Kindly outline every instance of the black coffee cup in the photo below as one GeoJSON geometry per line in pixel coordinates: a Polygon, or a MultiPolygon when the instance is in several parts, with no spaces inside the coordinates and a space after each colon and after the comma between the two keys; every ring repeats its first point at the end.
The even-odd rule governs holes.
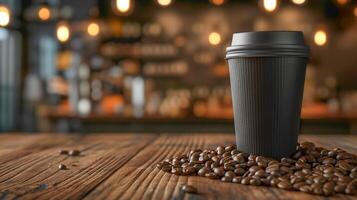
{"type": "Polygon", "coordinates": [[[305,74],[309,53],[309,47],[305,44],[302,32],[292,31],[265,31],[263,32],[248,32],[234,33],[231,46],[227,48],[227,52],[226,59],[228,60],[232,95],[236,140],[238,149],[245,152],[266,156],[277,159],[290,156],[296,149],[300,123],[300,116],[304,84],[305,74]]]}

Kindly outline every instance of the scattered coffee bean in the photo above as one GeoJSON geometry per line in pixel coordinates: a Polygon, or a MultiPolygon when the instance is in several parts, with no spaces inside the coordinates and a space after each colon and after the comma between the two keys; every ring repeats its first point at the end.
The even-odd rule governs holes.
{"type": "MultiPolygon", "coordinates": [[[[202,150],[198,149],[189,151],[188,153],[165,160],[155,166],[162,171],[178,175],[196,175],[206,177],[212,179],[219,179],[224,182],[229,182],[238,183],[246,185],[278,187],[282,189],[299,191],[312,194],[330,196],[339,193],[353,195],[357,193],[357,156],[338,148],[331,150],[315,146],[312,142],[305,142],[297,145],[297,151],[293,154],[291,158],[283,158],[279,161],[261,156],[240,152],[235,145],[219,146],[214,150],[202,150]]],[[[70,155],[79,155],[80,151],[74,152],[73,150],[67,153],[70,155]]]]}
{"type": "Polygon", "coordinates": [[[183,191],[187,193],[197,193],[197,189],[194,187],[190,185],[184,185],[181,187],[182,191],[183,191]]]}
{"type": "Polygon", "coordinates": [[[66,165],[62,164],[61,164],[58,166],[59,170],[66,170],[67,169],[66,165]]]}
{"type": "Polygon", "coordinates": [[[68,155],[68,151],[66,150],[60,150],[57,152],[61,155],[68,155]]]}
{"type": "Polygon", "coordinates": [[[76,156],[80,155],[80,151],[78,150],[73,150],[69,151],[68,155],[72,156],[76,156]]]}

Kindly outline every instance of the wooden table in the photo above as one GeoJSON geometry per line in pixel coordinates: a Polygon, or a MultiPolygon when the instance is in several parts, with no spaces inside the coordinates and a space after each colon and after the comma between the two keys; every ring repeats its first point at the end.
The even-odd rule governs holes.
{"type": "MultiPolygon", "coordinates": [[[[81,135],[67,135],[45,134],[37,135],[9,134],[1,134],[0,139],[0,199],[119,199],[244,199],[325,199],[327,198],[307,194],[299,192],[287,191],[273,188],[248,186],[231,183],[225,183],[200,177],[177,176],[162,172],[155,168],[156,163],[164,159],[187,151],[193,148],[209,148],[234,142],[234,136],[229,134],[183,134],[179,135],[165,134],[160,135],[154,134],[111,134],[81,135]],[[81,157],[70,157],[58,154],[59,149],[78,149],[82,151],[81,157]],[[180,186],[187,183],[198,188],[199,194],[185,194],[180,191],[180,186]],[[67,165],[68,170],[57,170],[60,163],[67,165]]],[[[303,135],[300,140],[304,141],[309,140],[327,148],[339,147],[353,153],[357,153],[357,136],[309,135],[303,135]]],[[[357,196],[337,195],[330,199],[357,199],[357,196]]]]}

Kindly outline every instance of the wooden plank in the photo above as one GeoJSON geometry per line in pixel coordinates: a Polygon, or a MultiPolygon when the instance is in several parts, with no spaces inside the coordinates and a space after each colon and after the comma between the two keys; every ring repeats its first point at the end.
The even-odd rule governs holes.
{"type": "MultiPolygon", "coordinates": [[[[234,143],[234,135],[202,134],[168,135],[162,135],[156,139],[156,135],[114,134],[112,135],[67,136],[59,135],[11,136],[0,136],[0,151],[8,151],[10,155],[0,153],[0,158],[4,163],[0,162],[0,199],[107,199],[239,199],[326,199],[321,197],[298,192],[291,192],[273,188],[248,186],[230,183],[223,183],[217,180],[211,180],[200,177],[177,176],[165,173],[155,168],[156,163],[166,158],[186,152],[194,148],[213,148],[219,145],[234,143]],[[81,157],[74,157],[58,156],[57,149],[72,149],[75,148],[84,151],[81,157]],[[184,194],[179,190],[180,186],[187,183],[193,185],[198,188],[200,194],[184,194]],[[59,171],[56,166],[61,163],[67,165],[69,170],[59,171]]],[[[353,153],[357,153],[357,136],[318,136],[302,135],[301,141],[312,141],[319,145],[330,148],[340,147],[353,153]]],[[[331,199],[357,199],[350,196],[338,195],[331,199]]]]}
{"type": "MultiPolygon", "coordinates": [[[[154,140],[158,135],[152,135],[115,134],[111,135],[95,135],[67,137],[62,141],[62,145],[47,148],[30,154],[11,161],[5,164],[0,167],[0,199],[48,199],[52,198],[79,199],[84,196],[134,156],[139,151],[154,140]],[[58,154],[58,149],[78,149],[82,151],[81,156],[75,157],[70,157],[58,154]],[[70,170],[57,170],[60,163],[67,165],[70,170]]],[[[47,139],[55,139],[52,134],[47,139]]]]}
{"type": "MultiPolygon", "coordinates": [[[[178,176],[162,172],[154,167],[156,163],[166,158],[186,152],[191,149],[196,148],[212,148],[218,145],[222,145],[234,142],[234,135],[229,135],[187,134],[185,135],[163,135],[150,145],[144,149],[106,180],[88,194],[84,199],[177,199],[297,199],[325,199],[327,198],[299,192],[287,191],[274,188],[249,186],[231,183],[224,183],[217,180],[211,180],[206,178],[189,176],[178,176]],[[200,194],[184,194],[179,190],[180,186],[187,183],[196,187],[200,194]]],[[[357,137],[353,136],[336,142],[337,136],[302,136],[301,141],[312,140],[318,145],[323,146],[327,145],[330,147],[342,146],[354,153],[357,153],[357,137]]],[[[357,198],[339,194],[330,199],[355,199],[357,198]]]]}

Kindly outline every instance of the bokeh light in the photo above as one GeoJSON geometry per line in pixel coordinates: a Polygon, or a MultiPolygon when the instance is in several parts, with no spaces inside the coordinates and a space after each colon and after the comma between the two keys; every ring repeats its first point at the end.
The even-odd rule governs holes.
{"type": "Polygon", "coordinates": [[[293,3],[299,5],[301,5],[305,3],[307,1],[305,0],[292,0],[293,3]]]}
{"type": "Polygon", "coordinates": [[[46,6],[42,6],[38,11],[38,16],[40,20],[45,21],[50,19],[51,15],[51,13],[50,9],[46,6]]]}
{"type": "Polygon", "coordinates": [[[129,12],[131,5],[131,1],[129,0],[115,0],[115,5],[117,10],[121,13],[125,13],[129,12]]]}
{"type": "Polygon", "coordinates": [[[325,45],[327,42],[327,33],[323,30],[319,30],[315,32],[314,37],[314,41],[316,45],[321,46],[325,45]]]}
{"type": "Polygon", "coordinates": [[[277,0],[263,0],[263,6],[264,10],[266,10],[268,12],[272,12],[276,10],[278,5],[278,4],[277,0]]]}
{"type": "Polygon", "coordinates": [[[210,4],[211,3],[217,6],[223,5],[226,1],[227,0],[210,0],[210,4]]]}
{"type": "Polygon", "coordinates": [[[9,24],[10,20],[10,10],[8,9],[9,8],[3,5],[0,5],[0,26],[7,26],[9,24]]]}
{"type": "Polygon", "coordinates": [[[57,38],[60,42],[65,42],[69,40],[70,36],[70,30],[68,24],[65,22],[60,22],[57,26],[56,34],[57,38]]]}
{"type": "Polygon", "coordinates": [[[218,45],[221,41],[221,35],[217,32],[211,32],[209,35],[208,40],[211,45],[218,45]]]}
{"type": "Polygon", "coordinates": [[[172,0],[157,0],[157,3],[161,6],[165,6],[163,7],[169,6],[172,2],[172,0]]]}
{"type": "Polygon", "coordinates": [[[100,32],[100,28],[99,24],[95,22],[92,22],[88,24],[87,28],[87,32],[90,36],[94,36],[93,37],[98,35],[100,32]]]}

